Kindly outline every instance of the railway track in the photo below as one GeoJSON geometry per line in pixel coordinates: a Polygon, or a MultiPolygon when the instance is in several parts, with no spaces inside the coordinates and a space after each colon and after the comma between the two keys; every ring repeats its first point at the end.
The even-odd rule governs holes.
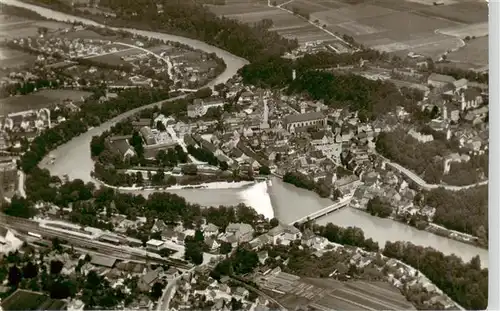
{"type": "Polygon", "coordinates": [[[80,237],[45,227],[40,227],[38,222],[26,219],[8,216],[4,215],[3,220],[1,225],[15,230],[35,233],[40,234],[43,238],[48,239],[57,238],[68,243],[69,244],[104,254],[118,254],[123,256],[126,258],[140,258],[145,261],[163,263],[168,264],[183,269],[190,269],[191,267],[187,264],[166,258],[164,258],[157,254],[138,249],[128,248],[121,246],[113,245],[103,242],[80,237]]]}

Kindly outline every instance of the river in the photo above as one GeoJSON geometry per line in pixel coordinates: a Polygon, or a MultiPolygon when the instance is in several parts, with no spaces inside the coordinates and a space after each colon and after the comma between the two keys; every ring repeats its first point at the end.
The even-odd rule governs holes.
{"type": "MultiPolygon", "coordinates": [[[[268,217],[276,216],[281,222],[288,223],[331,204],[329,200],[320,198],[314,193],[284,183],[275,177],[268,187],[265,182],[239,189],[227,189],[211,190],[191,189],[175,190],[169,191],[185,197],[190,202],[208,206],[231,205],[245,203],[268,217]]],[[[474,256],[479,255],[483,266],[488,267],[488,251],[483,249],[422,231],[388,219],[381,219],[351,208],[346,208],[329,215],[319,220],[320,224],[331,222],[340,226],[357,226],[364,230],[366,238],[370,237],[382,246],[388,241],[410,241],[417,245],[430,246],[446,254],[454,253],[465,260],[469,260],[474,256]]],[[[90,143],[92,136],[97,135],[108,129],[116,122],[137,112],[140,108],[124,114],[99,126],[75,138],[50,153],[56,157],[56,163],[51,166],[45,158],[40,165],[46,168],[54,175],[68,175],[71,179],[79,178],[85,181],[91,181],[90,172],[93,168],[93,163],[90,157],[90,143]]],[[[210,86],[225,82],[235,74],[248,61],[200,41],[167,34],[131,29],[121,29],[140,35],[147,36],[163,40],[177,41],[209,53],[214,52],[225,61],[227,67],[223,73],[208,85],[210,86]]],[[[102,26],[96,22],[14,0],[0,0],[1,3],[17,6],[32,10],[45,17],[60,21],[76,21],[91,25],[102,26]]],[[[148,195],[147,191],[141,194],[148,195]]]]}
{"type": "MultiPolygon", "coordinates": [[[[274,177],[267,188],[265,182],[239,189],[223,189],[211,190],[195,189],[169,190],[169,192],[185,197],[187,201],[205,206],[234,205],[245,203],[268,217],[275,217],[284,223],[290,223],[296,220],[332,204],[331,200],[321,198],[314,193],[283,182],[278,178],[274,177]]],[[[323,225],[330,222],[341,227],[356,226],[363,230],[366,238],[371,238],[383,247],[387,241],[410,241],[415,244],[434,248],[446,254],[454,254],[466,261],[479,254],[483,266],[488,267],[488,251],[484,249],[433,234],[429,232],[418,230],[414,228],[392,220],[374,217],[362,211],[351,208],[345,208],[319,219],[317,222],[323,225]]],[[[153,191],[139,191],[145,196],[149,195],[153,191]]]]}

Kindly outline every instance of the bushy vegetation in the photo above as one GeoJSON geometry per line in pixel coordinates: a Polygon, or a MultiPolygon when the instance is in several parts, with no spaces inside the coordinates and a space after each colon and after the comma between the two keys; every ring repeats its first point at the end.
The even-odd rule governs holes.
{"type": "Polygon", "coordinates": [[[338,190],[333,188],[333,184],[327,182],[326,179],[322,179],[317,182],[305,175],[299,172],[287,172],[283,177],[284,182],[292,184],[297,187],[305,189],[314,191],[322,197],[329,197],[333,194],[336,199],[340,194],[338,190]]]}
{"type": "Polygon", "coordinates": [[[417,246],[407,242],[387,242],[383,252],[384,255],[393,258],[398,259],[410,265],[421,272],[433,282],[438,287],[451,298],[467,310],[482,310],[486,309],[488,302],[488,269],[481,269],[480,260],[478,256],[472,258],[470,262],[465,263],[459,258],[453,255],[447,256],[440,252],[434,249],[417,246]]]}
{"type": "Polygon", "coordinates": [[[442,188],[432,190],[425,194],[425,204],[430,206],[436,208],[436,212],[434,216],[433,222],[449,229],[467,233],[476,236],[480,239],[481,244],[487,245],[488,237],[488,186],[486,185],[459,191],[448,191],[442,188]]]}

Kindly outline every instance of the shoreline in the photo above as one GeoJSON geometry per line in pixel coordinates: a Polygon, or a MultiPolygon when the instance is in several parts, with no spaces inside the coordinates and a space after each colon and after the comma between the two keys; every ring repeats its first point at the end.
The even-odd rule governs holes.
{"type": "Polygon", "coordinates": [[[182,190],[231,190],[229,189],[239,190],[238,194],[242,203],[254,209],[257,213],[262,215],[266,218],[271,219],[275,217],[275,209],[271,199],[268,186],[268,182],[272,184],[270,181],[251,181],[229,182],[218,182],[204,183],[196,185],[176,185],[168,187],[119,187],[106,184],[93,176],[94,181],[101,186],[119,191],[132,192],[132,194],[137,195],[142,194],[139,192],[148,192],[152,193],[156,192],[182,190]]]}
{"type": "MultiPolygon", "coordinates": [[[[421,231],[425,231],[435,235],[459,242],[483,249],[488,251],[488,247],[480,244],[474,241],[479,238],[478,237],[465,233],[447,228],[443,226],[430,222],[424,229],[420,229],[416,227],[412,226],[407,223],[392,216],[386,218],[399,223],[411,227],[421,231]]],[[[374,216],[367,212],[366,209],[356,207],[349,205],[346,207],[356,209],[368,214],[372,217],[377,217],[379,216],[374,216]]],[[[296,186],[290,183],[287,183],[296,187],[313,193],[319,197],[319,195],[315,191],[302,188],[296,186]]],[[[272,173],[275,177],[279,178],[283,181],[282,176],[276,173],[272,173]]],[[[326,198],[335,203],[335,201],[330,198],[326,198]]]]}
{"type": "Polygon", "coordinates": [[[165,187],[167,186],[133,186],[129,187],[125,186],[113,186],[106,183],[94,177],[92,178],[102,186],[120,191],[120,190],[131,191],[162,191],[175,190],[190,189],[209,190],[220,189],[218,190],[227,189],[239,189],[256,183],[256,181],[250,181],[228,182],[207,182],[199,184],[187,185],[181,185],[177,184],[172,186],[165,187]]]}
{"type": "MultiPolygon", "coordinates": [[[[478,238],[469,234],[453,230],[431,222],[423,229],[420,229],[407,223],[392,216],[390,216],[385,218],[391,220],[416,229],[421,231],[425,231],[445,238],[466,244],[483,249],[488,251],[488,247],[482,245],[473,241],[473,240],[478,238]]],[[[351,206],[347,206],[350,208],[353,208],[361,211],[373,217],[379,217],[372,215],[364,209],[351,206]]]]}

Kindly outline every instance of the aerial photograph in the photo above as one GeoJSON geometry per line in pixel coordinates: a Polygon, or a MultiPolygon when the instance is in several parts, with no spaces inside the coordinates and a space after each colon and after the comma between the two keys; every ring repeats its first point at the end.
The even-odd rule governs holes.
{"type": "Polygon", "coordinates": [[[0,311],[35,310],[139,310],[290,311],[485,310],[488,306],[488,162],[489,147],[488,0],[0,0],[0,311]]]}

